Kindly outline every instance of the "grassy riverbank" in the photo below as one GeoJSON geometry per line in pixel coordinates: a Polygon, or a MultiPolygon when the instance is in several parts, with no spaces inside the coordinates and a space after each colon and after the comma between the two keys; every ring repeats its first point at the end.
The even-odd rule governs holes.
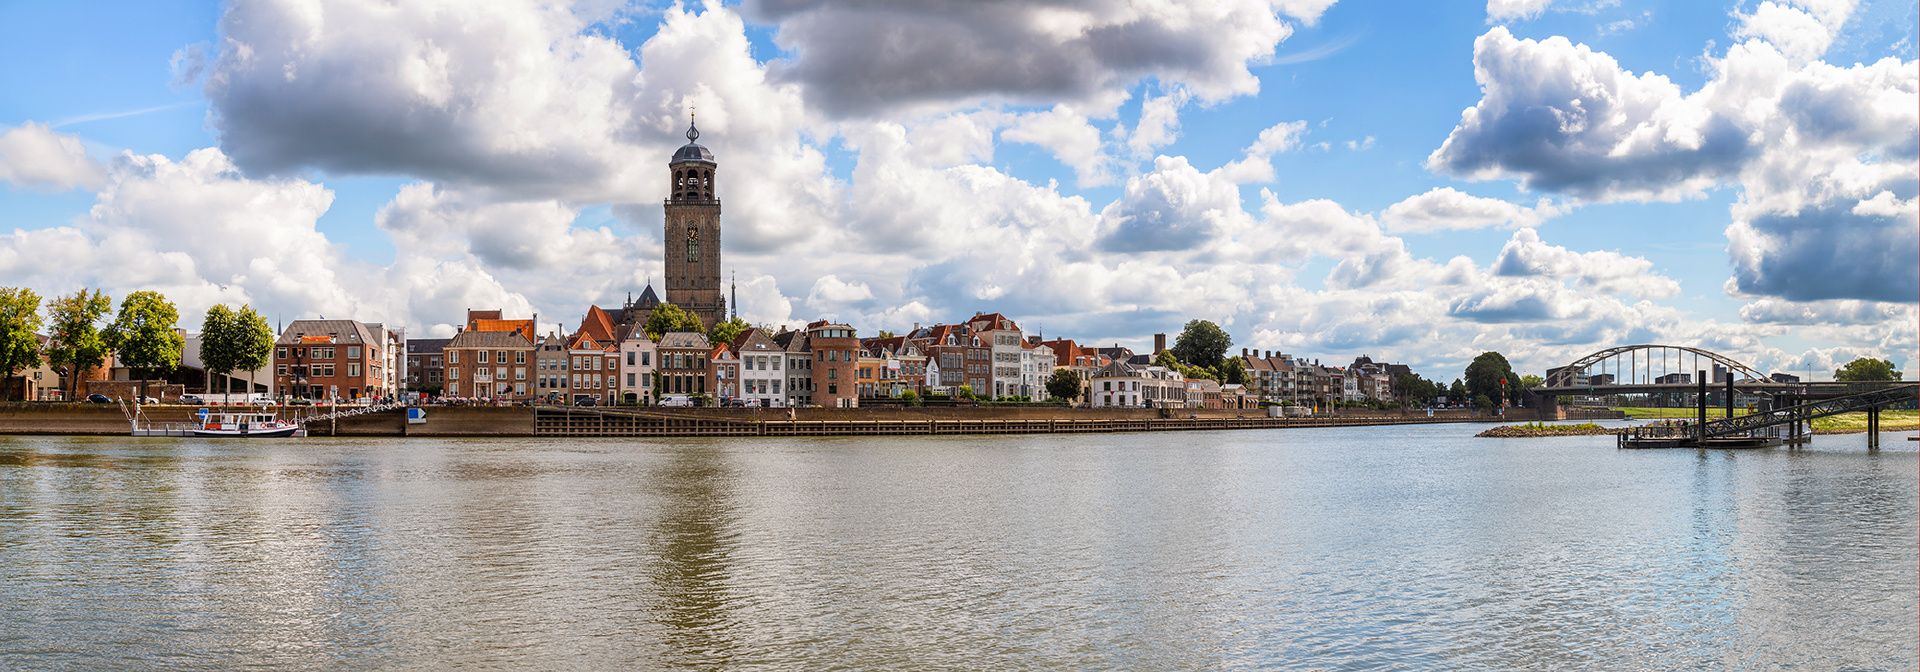
{"type": "MultiPolygon", "coordinates": [[[[1867,431],[1867,413],[1855,412],[1817,419],[1813,421],[1813,430],[1818,433],[1853,433],[1867,431]]],[[[1688,408],[1665,408],[1621,407],[1616,409],[1635,419],[1693,419],[1697,417],[1697,410],[1688,408]]],[[[1881,429],[1886,432],[1920,430],[1920,411],[1910,410],[1890,410],[1881,412],[1881,429]]],[[[1706,413],[1709,420],[1725,418],[1724,408],[1709,408],[1706,413]]],[[[1749,414],[1745,409],[1736,409],[1735,416],[1749,414]]]]}

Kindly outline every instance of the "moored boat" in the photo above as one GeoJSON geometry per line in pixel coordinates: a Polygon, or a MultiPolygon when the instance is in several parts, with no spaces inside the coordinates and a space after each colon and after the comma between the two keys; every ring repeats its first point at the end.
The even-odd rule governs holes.
{"type": "Polygon", "coordinates": [[[196,416],[196,424],[191,433],[197,437],[259,437],[268,438],[293,436],[300,428],[298,424],[276,418],[273,412],[212,413],[203,408],[196,416]]]}

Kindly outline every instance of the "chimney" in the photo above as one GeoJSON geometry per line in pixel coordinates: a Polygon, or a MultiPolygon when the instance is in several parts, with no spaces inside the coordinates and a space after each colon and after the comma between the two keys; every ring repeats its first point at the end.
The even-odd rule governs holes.
{"type": "Polygon", "coordinates": [[[1272,358],[1273,354],[1272,351],[1265,351],[1265,358],[1272,358]]]}
{"type": "Polygon", "coordinates": [[[463,333],[465,327],[461,326],[456,326],[456,333],[463,333]]]}
{"type": "Polygon", "coordinates": [[[1156,355],[1166,349],[1166,334],[1162,333],[1154,334],[1154,354],[1156,355]]]}

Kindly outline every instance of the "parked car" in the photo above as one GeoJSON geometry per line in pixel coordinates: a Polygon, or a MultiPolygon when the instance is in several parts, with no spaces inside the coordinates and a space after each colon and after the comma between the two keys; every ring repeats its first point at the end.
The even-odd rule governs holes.
{"type": "Polygon", "coordinates": [[[577,399],[574,405],[581,407],[589,407],[598,405],[596,397],[584,396],[577,399]]]}
{"type": "Polygon", "coordinates": [[[149,396],[141,396],[138,401],[142,404],[157,404],[161,403],[160,400],[149,396]]]}
{"type": "Polygon", "coordinates": [[[197,395],[183,395],[176,400],[181,404],[196,405],[206,404],[207,402],[197,395]]]}
{"type": "Polygon", "coordinates": [[[96,403],[103,404],[112,403],[112,400],[103,394],[94,393],[95,394],[88,394],[85,400],[88,403],[96,403]]]}

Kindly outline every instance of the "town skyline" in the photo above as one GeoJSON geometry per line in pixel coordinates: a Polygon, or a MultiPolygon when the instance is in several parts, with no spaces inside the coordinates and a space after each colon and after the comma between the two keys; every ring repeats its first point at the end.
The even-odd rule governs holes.
{"type": "Polygon", "coordinates": [[[52,67],[6,75],[21,98],[0,104],[0,207],[16,231],[0,242],[0,274],[51,297],[83,287],[167,293],[190,328],[209,304],[248,304],[277,321],[323,316],[407,326],[409,337],[450,336],[469,308],[543,317],[542,334],[661,279],[667,165],[694,107],[718,165],[727,269],[739,272],[739,315],[749,323],[796,327],[824,317],[872,334],[1002,312],[1039,333],[1137,349],[1192,318],[1218,322],[1241,348],[1409,362],[1417,371],[1458,371],[1478,352],[1499,351],[1534,373],[1608,346],[1651,341],[1703,346],[1764,369],[1819,376],[1860,355],[1914,367],[1920,256],[1914,203],[1916,98],[1912,7],[1889,3],[1730,3],[1701,10],[1643,2],[1583,6],[1539,0],[1370,12],[1328,1],[1204,5],[1185,14],[1065,8],[1053,19],[1022,10],[989,17],[909,4],[873,13],[830,2],[785,9],[757,5],[372,7],[346,1],[316,4],[325,21],[270,0],[158,5],[109,17],[86,5],[8,8],[9,62],[51,59],[52,67]],[[978,50],[926,38],[885,60],[843,35],[868,29],[966,36],[978,50]],[[1024,78],[1007,74],[1007,49],[1034,59],[1024,78]],[[1189,55],[1170,48],[1200,34],[1221,37],[1189,55]]]}

